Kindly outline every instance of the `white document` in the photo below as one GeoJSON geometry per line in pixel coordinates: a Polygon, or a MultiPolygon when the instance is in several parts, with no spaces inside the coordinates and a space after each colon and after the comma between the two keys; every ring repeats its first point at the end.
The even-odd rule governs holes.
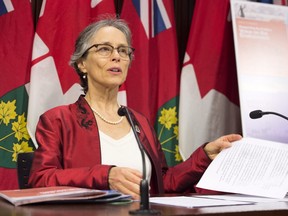
{"type": "Polygon", "coordinates": [[[196,187],[217,191],[236,193],[256,196],[260,196],[274,198],[284,198],[288,190],[288,144],[286,144],[252,138],[244,138],[233,143],[232,147],[224,150],[215,158],[207,169],[196,187]]]}
{"type": "Polygon", "coordinates": [[[174,197],[151,197],[150,200],[151,203],[155,203],[160,204],[177,206],[190,208],[199,207],[219,206],[238,205],[243,205],[252,204],[251,202],[243,201],[242,201],[220,200],[207,198],[191,197],[185,196],[178,196],[174,197]]]}
{"type": "Polygon", "coordinates": [[[268,198],[264,197],[255,196],[239,194],[228,194],[226,195],[194,195],[194,197],[205,198],[216,199],[234,201],[241,201],[255,203],[263,203],[280,202],[288,202],[288,197],[286,196],[285,198],[281,199],[268,198]]]}

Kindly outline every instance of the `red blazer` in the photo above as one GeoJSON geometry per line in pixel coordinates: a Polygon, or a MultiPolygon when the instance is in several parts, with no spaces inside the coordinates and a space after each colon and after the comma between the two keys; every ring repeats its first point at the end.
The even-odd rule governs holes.
{"type": "MultiPolygon", "coordinates": [[[[112,166],[101,164],[101,159],[100,142],[97,123],[94,116],[93,112],[83,96],[80,96],[78,100],[73,104],[57,107],[50,110],[45,113],[40,117],[36,132],[36,139],[39,146],[36,150],[29,180],[31,187],[39,187],[63,185],[101,189],[109,189],[108,178],[109,171],[112,166]]],[[[163,152],[153,129],[146,118],[142,115],[130,109],[132,118],[134,122],[140,129],[139,137],[152,164],[151,187],[151,194],[170,193],[195,192],[195,185],[199,180],[211,161],[204,152],[203,147],[198,148],[186,161],[173,167],[168,167],[163,152]]]]}

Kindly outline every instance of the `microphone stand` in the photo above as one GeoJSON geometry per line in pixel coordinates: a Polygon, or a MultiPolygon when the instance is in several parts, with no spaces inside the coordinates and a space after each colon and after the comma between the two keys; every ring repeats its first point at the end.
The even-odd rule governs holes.
{"type": "Polygon", "coordinates": [[[135,136],[141,153],[143,168],[143,177],[140,183],[140,208],[138,209],[129,211],[130,214],[137,215],[159,215],[160,211],[152,209],[150,209],[149,196],[149,184],[147,179],[146,178],[146,167],[144,149],[142,144],[136,131],[136,129],[131,117],[131,116],[127,107],[121,106],[118,111],[119,116],[123,116],[125,115],[130,125],[135,136]]]}
{"type": "Polygon", "coordinates": [[[274,112],[263,112],[263,116],[265,114],[273,114],[283,118],[287,120],[288,120],[288,117],[285,116],[281,114],[274,112]]]}

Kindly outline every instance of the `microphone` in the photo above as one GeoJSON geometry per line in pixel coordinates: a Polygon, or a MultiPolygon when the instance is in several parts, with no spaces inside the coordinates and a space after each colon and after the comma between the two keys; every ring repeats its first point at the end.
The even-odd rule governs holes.
{"type": "Polygon", "coordinates": [[[118,115],[121,116],[126,116],[127,119],[130,125],[135,136],[141,153],[143,168],[143,177],[140,183],[140,208],[136,210],[129,211],[130,214],[137,215],[137,214],[144,215],[153,215],[160,214],[159,210],[150,209],[149,198],[149,184],[147,179],[146,178],[146,170],[145,155],[143,146],[136,131],[138,130],[139,132],[138,126],[136,130],[136,127],[132,120],[131,116],[127,107],[121,106],[118,110],[118,115]]]}
{"type": "Polygon", "coordinates": [[[271,114],[279,116],[287,120],[288,120],[288,117],[285,116],[281,114],[274,112],[269,112],[271,111],[264,112],[261,110],[255,110],[251,112],[250,113],[249,115],[251,119],[255,119],[260,118],[264,115],[269,114],[271,114]]]}

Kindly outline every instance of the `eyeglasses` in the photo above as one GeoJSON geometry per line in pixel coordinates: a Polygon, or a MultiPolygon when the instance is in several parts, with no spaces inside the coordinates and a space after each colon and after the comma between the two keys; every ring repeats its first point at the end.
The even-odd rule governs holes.
{"type": "Polygon", "coordinates": [[[111,56],[111,55],[115,49],[116,49],[120,56],[121,57],[124,59],[128,59],[132,53],[133,53],[135,49],[131,47],[125,46],[114,47],[108,44],[95,44],[91,46],[83,53],[82,58],[91,48],[95,47],[96,48],[95,52],[97,52],[100,56],[107,57],[111,56]]]}

